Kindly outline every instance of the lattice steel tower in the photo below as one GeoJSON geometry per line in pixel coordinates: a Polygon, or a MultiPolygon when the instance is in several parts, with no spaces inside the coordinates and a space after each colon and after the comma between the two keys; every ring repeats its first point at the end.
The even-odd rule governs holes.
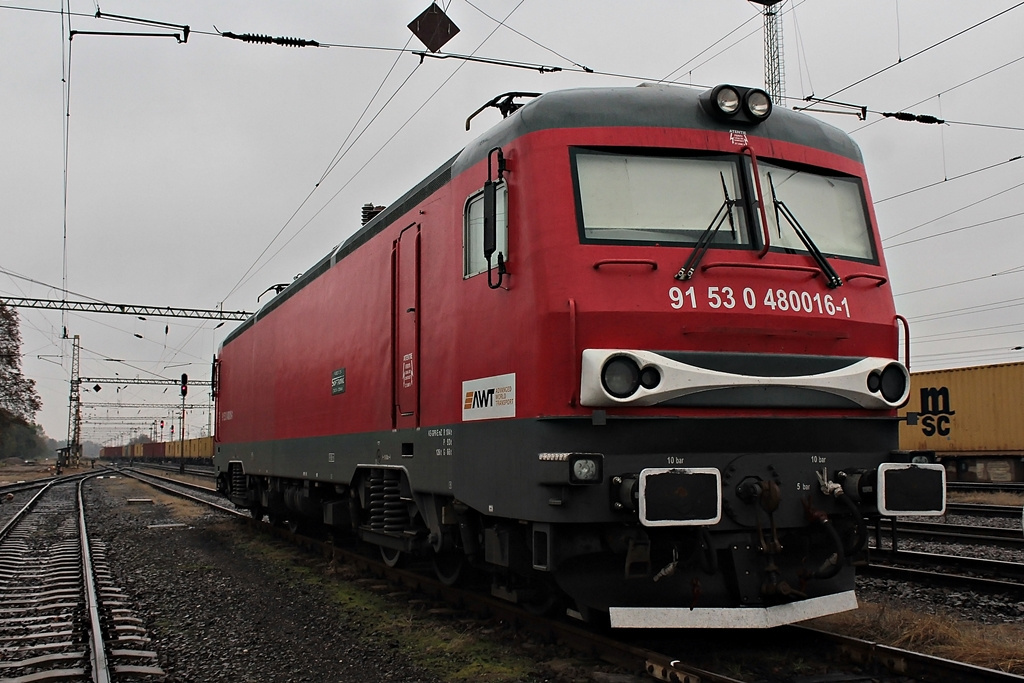
{"type": "Polygon", "coordinates": [[[67,460],[66,465],[77,465],[81,455],[81,412],[80,389],[81,380],[80,376],[80,335],[75,335],[72,340],[73,344],[72,351],[71,385],[69,403],[69,418],[67,448],[67,460]]]}
{"type": "Polygon", "coordinates": [[[783,56],[783,39],[782,24],[779,14],[779,9],[785,0],[748,0],[763,6],[762,11],[764,19],[764,68],[765,88],[775,105],[783,105],[785,96],[785,80],[783,56]]]}

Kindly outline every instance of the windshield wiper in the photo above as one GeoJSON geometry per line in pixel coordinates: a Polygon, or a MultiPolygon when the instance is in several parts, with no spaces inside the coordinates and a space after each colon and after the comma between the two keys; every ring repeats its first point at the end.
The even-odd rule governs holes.
{"type": "Polygon", "coordinates": [[[767,174],[772,195],[776,219],[776,223],[781,235],[781,226],[780,215],[785,218],[813,258],[825,277],[827,286],[834,289],[844,284],[842,279],[834,269],[806,231],[800,224],[791,210],[787,207],[785,203],[778,199],[771,173],[767,174]]]}
{"type": "Polygon", "coordinates": [[[723,191],[725,199],[708,225],[698,239],[693,250],[681,269],[673,277],[678,280],[689,280],[693,275],[696,268],[706,253],[724,221],[728,218],[732,234],[735,240],[736,228],[732,209],[734,202],[730,198],[723,172],[720,172],[723,191]]]}

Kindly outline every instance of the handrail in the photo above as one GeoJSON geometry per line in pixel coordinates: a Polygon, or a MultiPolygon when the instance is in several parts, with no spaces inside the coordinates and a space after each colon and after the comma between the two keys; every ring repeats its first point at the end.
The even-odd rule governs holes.
{"type": "Polygon", "coordinates": [[[767,222],[767,215],[764,206],[763,194],[760,182],[756,156],[752,149],[748,146],[744,146],[740,151],[741,154],[748,153],[751,160],[757,197],[756,197],[761,218],[762,232],[763,233],[764,245],[758,256],[760,258],[764,257],[770,249],[770,235],[767,222]]]}
{"type": "Polygon", "coordinates": [[[650,266],[652,271],[657,270],[658,266],[657,262],[649,259],[602,259],[593,264],[594,269],[600,269],[601,266],[610,265],[633,265],[650,266]]]}
{"type": "MultiPolygon", "coordinates": [[[[581,377],[581,368],[580,370],[581,357],[577,350],[577,306],[574,298],[568,298],[569,320],[569,336],[570,358],[573,369],[573,377],[581,377]]],[[[577,396],[579,389],[579,383],[569,382],[572,389],[569,403],[570,407],[576,407],[579,402],[577,396]]]]}
{"type": "Polygon", "coordinates": [[[910,329],[909,322],[905,316],[897,314],[894,317],[897,322],[901,323],[904,329],[904,345],[905,365],[908,371],[909,371],[911,364],[910,362],[911,358],[910,329]]]}
{"type": "Polygon", "coordinates": [[[786,270],[811,273],[812,277],[816,277],[821,274],[821,269],[810,266],[778,264],[770,264],[739,262],[717,262],[701,266],[701,271],[705,272],[711,269],[723,267],[732,268],[751,268],[771,270],[786,270]]]}
{"type": "Polygon", "coordinates": [[[887,278],[876,274],[868,273],[854,273],[846,276],[847,283],[851,280],[861,278],[872,279],[877,281],[877,287],[880,287],[887,283],[887,278]]]}

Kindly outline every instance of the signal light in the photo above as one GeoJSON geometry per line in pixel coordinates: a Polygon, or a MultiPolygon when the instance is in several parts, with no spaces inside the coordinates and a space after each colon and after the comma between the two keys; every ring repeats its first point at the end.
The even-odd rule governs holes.
{"type": "Polygon", "coordinates": [[[160,423],[160,429],[162,430],[164,427],[164,420],[161,420],[160,423]]]}
{"type": "Polygon", "coordinates": [[[187,395],[187,390],[188,376],[184,372],[181,376],[181,396],[184,397],[187,395]]]}

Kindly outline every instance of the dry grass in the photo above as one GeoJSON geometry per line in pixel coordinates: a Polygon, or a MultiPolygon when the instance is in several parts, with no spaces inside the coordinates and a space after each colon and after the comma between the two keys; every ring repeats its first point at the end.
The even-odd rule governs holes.
{"type": "Polygon", "coordinates": [[[808,625],[818,628],[892,646],[1016,674],[1024,674],[1024,626],[1016,624],[989,625],[958,620],[946,615],[930,615],[888,604],[862,604],[858,610],[810,621],[808,625]]]}
{"type": "Polygon", "coordinates": [[[49,477],[54,475],[52,465],[40,464],[27,465],[23,464],[5,464],[0,467],[0,484],[10,484],[22,481],[31,481],[42,478],[49,477]]]}
{"type": "Polygon", "coordinates": [[[958,492],[947,493],[947,502],[1013,506],[1024,506],[1024,495],[1015,493],[1005,492],[985,493],[987,492],[958,492]]]}

